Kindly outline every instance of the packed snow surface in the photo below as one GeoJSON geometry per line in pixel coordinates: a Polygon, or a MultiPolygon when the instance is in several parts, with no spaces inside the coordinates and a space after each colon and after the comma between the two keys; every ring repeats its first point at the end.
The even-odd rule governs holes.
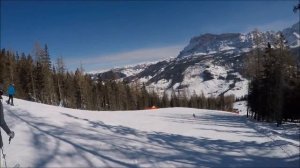
{"type": "Polygon", "coordinates": [[[299,125],[291,124],[278,128],[269,123],[257,123],[247,119],[242,115],[227,112],[186,108],[171,108],[151,110],[131,111],[88,111],[71,109],[47,105],[15,99],[15,106],[4,105],[4,113],[6,121],[10,128],[15,131],[16,135],[12,142],[8,145],[8,137],[3,130],[2,135],[6,157],[7,166],[12,167],[18,163],[23,167],[200,167],[299,167],[299,125]]]}

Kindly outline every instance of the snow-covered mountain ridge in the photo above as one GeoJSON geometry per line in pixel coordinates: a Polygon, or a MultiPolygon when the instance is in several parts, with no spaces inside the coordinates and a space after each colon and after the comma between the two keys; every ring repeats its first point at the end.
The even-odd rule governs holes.
{"type": "MultiPolygon", "coordinates": [[[[212,34],[205,34],[192,38],[189,43],[179,54],[176,58],[160,61],[150,64],[145,64],[129,67],[112,69],[109,71],[95,74],[95,78],[100,78],[104,80],[111,79],[123,80],[129,83],[132,83],[138,81],[146,84],[148,90],[154,90],[160,93],[165,92],[169,94],[174,91],[184,93],[188,96],[195,94],[199,95],[203,93],[206,96],[218,96],[222,94],[227,95],[234,94],[237,98],[247,94],[248,82],[243,72],[243,61],[249,51],[256,47],[254,41],[254,36],[258,36],[262,41],[261,46],[257,47],[265,47],[268,42],[275,46],[279,32],[270,31],[260,32],[256,30],[245,34],[237,33],[227,33],[218,35],[212,34]]],[[[299,35],[299,23],[292,26],[281,31],[284,36],[288,41],[288,45],[292,48],[299,48],[300,44],[299,35]]]]}
{"type": "MultiPolygon", "coordinates": [[[[277,38],[279,32],[269,31],[263,32],[257,31],[259,30],[255,30],[245,34],[239,33],[226,33],[217,35],[215,34],[209,34],[209,33],[198,36],[191,39],[189,44],[179,53],[178,57],[181,57],[197,55],[206,55],[211,53],[215,53],[223,51],[230,51],[233,53],[237,54],[248,51],[255,47],[255,36],[259,37],[262,41],[262,47],[267,45],[268,42],[275,45],[277,38]]],[[[281,31],[288,43],[291,48],[300,47],[299,38],[299,22],[286,29],[284,29],[281,31]]]]}

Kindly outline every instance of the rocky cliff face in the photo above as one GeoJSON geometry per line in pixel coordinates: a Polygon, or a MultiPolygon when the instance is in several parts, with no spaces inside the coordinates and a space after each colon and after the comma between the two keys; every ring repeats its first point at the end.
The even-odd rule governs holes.
{"type": "MultiPolygon", "coordinates": [[[[269,31],[265,32],[253,31],[246,34],[236,33],[227,33],[218,35],[212,34],[205,34],[195,37],[191,39],[189,44],[180,52],[178,56],[179,58],[188,56],[203,55],[212,54],[224,51],[230,51],[236,54],[247,52],[251,49],[255,47],[255,35],[261,39],[261,45],[264,46],[269,42],[273,45],[275,45],[277,39],[280,32],[269,31]]],[[[299,47],[299,23],[297,23],[292,26],[281,31],[287,41],[289,46],[293,48],[294,47],[299,47]]]]}

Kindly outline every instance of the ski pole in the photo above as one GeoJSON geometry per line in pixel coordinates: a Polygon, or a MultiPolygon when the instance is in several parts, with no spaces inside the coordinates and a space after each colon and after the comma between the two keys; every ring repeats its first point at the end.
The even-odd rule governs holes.
{"type": "Polygon", "coordinates": [[[6,156],[3,151],[3,147],[1,148],[4,162],[5,166],[5,168],[7,168],[6,159],[5,158],[6,156]]]}

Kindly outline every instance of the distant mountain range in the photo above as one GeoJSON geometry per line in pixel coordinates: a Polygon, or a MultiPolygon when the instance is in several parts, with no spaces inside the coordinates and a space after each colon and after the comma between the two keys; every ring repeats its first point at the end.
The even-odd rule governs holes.
{"type": "MultiPolygon", "coordinates": [[[[262,32],[256,30],[245,34],[238,33],[210,34],[209,33],[198,36],[192,38],[189,43],[179,54],[176,58],[171,58],[167,60],[159,61],[155,63],[143,64],[121,68],[117,68],[99,73],[92,73],[95,79],[101,78],[103,80],[121,80],[130,83],[137,82],[145,83],[149,91],[153,90],[161,93],[165,92],[170,95],[173,92],[183,92],[190,96],[193,94],[209,96],[218,96],[222,94],[227,95],[234,94],[237,98],[247,94],[248,81],[243,73],[243,60],[248,52],[257,47],[265,47],[269,41],[272,46],[276,45],[276,41],[278,37],[279,32],[270,31],[262,32]],[[262,40],[261,46],[255,46],[254,37],[255,35],[260,37],[262,40]]],[[[299,54],[300,43],[299,22],[290,27],[280,31],[285,37],[290,48],[296,50],[299,54]]]]}

